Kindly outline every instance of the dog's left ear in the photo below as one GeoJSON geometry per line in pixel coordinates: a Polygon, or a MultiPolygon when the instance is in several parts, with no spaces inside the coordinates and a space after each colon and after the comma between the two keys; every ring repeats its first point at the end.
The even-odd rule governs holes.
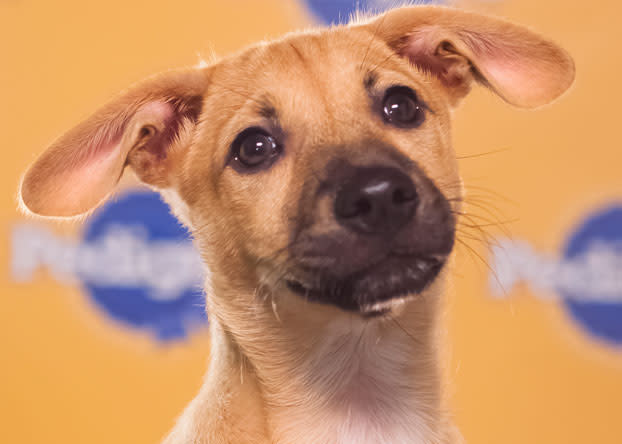
{"type": "Polygon", "coordinates": [[[462,97],[468,93],[473,80],[483,83],[509,103],[520,107],[533,108],[550,102],[563,93],[573,83],[575,72],[574,63],[568,53],[554,43],[524,27],[496,18],[444,7],[431,7],[413,6],[390,11],[366,25],[382,40],[417,67],[438,77],[449,93],[452,104],[457,104],[462,97]]]}
{"type": "Polygon", "coordinates": [[[20,194],[22,205],[34,214],[51,217],[72,217],[86,213],[101,204],[114,190],[126,166],[130,167],[142,182],[159,189],[170,187],[176,160],[181,156],[195,128],[202,109],[203,95],[207,86],[207,75],[204,69],[187,69],[166,72],[140,82],[118,96],[81,123],[63,135],[46,150],[27,171],[21,183],[20,194]]]}

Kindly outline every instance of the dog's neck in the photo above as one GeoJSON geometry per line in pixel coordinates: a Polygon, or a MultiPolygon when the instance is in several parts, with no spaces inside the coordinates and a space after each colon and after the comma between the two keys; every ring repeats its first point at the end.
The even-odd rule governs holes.
{"type": "Polygon", "coordinates": [[[413,339],[400,331],[377,322],[352,319],[344,324],[336,320],[317,336],[322,342],[313,352],[288,368],[290,384],[266,386],[263,392],[268,405],[273,439],[275,443],[333,443],[337,444],[356,443],[425,443],[434,428],[427,415],[437,409],[437,379],[431,367],[433,359],[426,351],[413,349],[413,339]],[[423,379],[416,379],[417,373],[423,379]]]}
{"type": "MultiPolygon", "coordinates": [[[[448,429],[440,404],[440,388],[436,336],[436,324],[438,300],[433,294],[427,294],[425,299],[417,299],[407,302],[399,314],[384,319],[364,319],[360,315],[343,313],[339,316],[307,315],[318,308],[288,313],[286,308],[276,314],[271,310],[255,310],[247,320],[212,317],[212,355],[209,373],[204,389],[195,402],[209,402],[212,408],[200,414],[221,418],[238,430],[223,430],[220,436],[205,442],[276,444],[382,444],[450,443],[452,438],[437,434],[448,429]],[[219,400],[217,407],[214,412],[214,400],[219,400]]],[[[215,305],[212,313],[220,313],[215,305]]]]}

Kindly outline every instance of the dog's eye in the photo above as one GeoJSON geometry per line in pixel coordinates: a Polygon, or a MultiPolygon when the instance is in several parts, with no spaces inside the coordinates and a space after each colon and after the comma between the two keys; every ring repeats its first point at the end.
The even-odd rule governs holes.
{"type": "Polygon", "coordinates": [[[250,168],[257,167],[274,159],[280,153],[280,148],[275,139],[263,129],[259,128],[249,128],[238,135],[232,146],[233,160],[243,167],[250,168]]]}
{"type": "Polygon", "coordinates": [[[403,86],[396,86],[388,89],[383,100],[383,117],[386,122],[398,127],[407,128],[414,128],[420,126],[425,119],[425,106],[417,97],[416,93],[410,88],[403,86]]]}

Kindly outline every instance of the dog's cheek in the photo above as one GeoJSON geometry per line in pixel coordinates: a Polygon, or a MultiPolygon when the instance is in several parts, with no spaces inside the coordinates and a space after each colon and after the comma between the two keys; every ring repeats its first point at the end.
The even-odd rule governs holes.
{"type": "Polygon", "coordinates": [[[254,174],[240,174],[229,167],[224,171],[218,186],[219,199],[227,215],[227,227],[223,227],[230,233],[231,239],[243,252],[256,259],[263,259],[273,257],[276,251],[284,248],[287,244],[290,230],[286,208],[291,194],[296,194],[291,190],[288,169],[285,165],[275,165],[273,169],[264,171],[254,174]]]}
{"type": "Polygon", "coordinates": [[[196,143],[179,160],[171,189],[159,190],[163,197],[170,206],[176,216],[191,230],[192,236],[204,260],[211,266],[214,253],[228,248],[227,245],[232,243],[233,230],[231,222],[232,217],[228,209],[223,203],[224,196],[228,196],[232,192],[225,187],[221,189],[218,179],[218,166],[213,160],[218,156],[204,143],[196,143]]]}

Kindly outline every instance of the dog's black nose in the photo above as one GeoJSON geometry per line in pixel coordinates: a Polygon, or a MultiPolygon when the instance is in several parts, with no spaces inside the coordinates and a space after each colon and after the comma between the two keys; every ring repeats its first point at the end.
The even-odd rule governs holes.
{"type": "Polygon", "coordinates": [[[355,172],[339,189],[336,196],[334,210],[337,221],[342,225],[359,233],[370,234],[385,234],[397,231],[413,218],[419,200],[415,186],[410,177],[398,169],[390,167],[359,167],[355,172]]]}

